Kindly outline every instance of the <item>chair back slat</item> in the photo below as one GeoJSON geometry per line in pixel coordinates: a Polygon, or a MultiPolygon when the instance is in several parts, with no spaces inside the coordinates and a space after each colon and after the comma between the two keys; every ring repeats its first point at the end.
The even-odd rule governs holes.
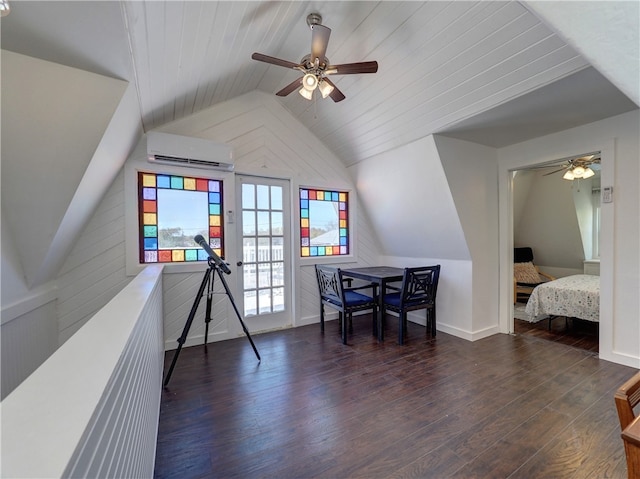
{"type": "Polygon", "coordinates": [[[401,308],[403,305],[429,303],[435,301],[439,279],[440,265],[426,267],[406,268],[403,278],[401,298],[401,308]]]}
{"type": "Polygon", "coordinates": [[[327,300],[331,302],[339,305],[343,303],[343,290],[338,269],[336,268],[325,266],[317,266],[316,268],[319,291],[321,299],[327,300]]]}

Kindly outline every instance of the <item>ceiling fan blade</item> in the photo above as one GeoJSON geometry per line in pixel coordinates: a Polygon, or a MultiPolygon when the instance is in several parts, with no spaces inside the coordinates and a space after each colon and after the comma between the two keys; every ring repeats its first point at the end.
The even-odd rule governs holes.
{"type": "Polygon", "coordinates": [[[361,62],[344,64],[336,65],[329,65],[326,70],[324,74],[339,74],[343,75],[348,74],[376,73],[378,69],[378,65],[377,61],[370,61],[366,62],[361,62]]]}
{"type": "Polygon", "coordinates": [[[325,60],[326,51],[329,39],[331,33],[331,29],[323,25],[317,24],[311,25],[312,33],[311,56],[310,61],[315,64],[315,59],[319,58],[319,63],[323,63],[325,60]]]}
{"type": "Polygon", "coordinates": [[[333,87],[332,91],[329,95],[332,99],[335,102],[339,102],[345,99],[346,98],[344,94],[337,88],[335,84],[325,77],[324,80],[326,82],[333,87]]]}
{"type": "Polygon", "coordinates": [[[567,167],[563,167],[563,168],[547,173],[541,176],[547,176],[563,171],[567,169],[567,167]]]}
{"type": "Polygon", "coordinates": [[[255,60],[288,68],[298,69],[300,66],[299,64],[285,60],[280,59],[259,53],[253,53],[251,58],[255,60]]]}
{"type": "Polygon", "coordinates": [[[281,96],[283,97],[288,95],[294,91],[299,87],[302,85],[302,77],[300,77],[276,93],[277,96],[281,96]]]}

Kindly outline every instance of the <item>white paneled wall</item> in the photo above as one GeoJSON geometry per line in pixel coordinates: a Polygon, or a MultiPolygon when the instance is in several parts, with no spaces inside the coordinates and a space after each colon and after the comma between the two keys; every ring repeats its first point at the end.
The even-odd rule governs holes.
{"type": "Polygon", "coordinates": [[[1,395],[3,399],[57,349],[58,345],[57,336],[57,326],[55,320],[55,300],[54,292],[49,292],[50,297],[42,299],[45,303],[39,306],[27,308],[24,314],[11,315],[11,308],[3,308],[2,314],[1,341],[1,395]]]}
{"type": "Polygon", "coordinates": [[[140,478],[153,476],[164,354],[162,340],[162,265],[147,268],[92,318],[31,375],[0,403],[2,418],[2,477],[115,477],[140,478]]]}
{"type": "MultiPolygon", "coordinates": [[[[162,131],[182,135],[204,138],[233,145],[236,172],[290,179],[294,205],[299,185],[350,189],[353,193],[354,227],[356,256],[344,261],[361,265],[377,264],[380,249],[376,235],[357,197],[354,185],[346,168],[314,135],[297,121],[273,96],[255,91],[163,127],[162,131]]],[[[202,273],[173,275],[165,280],[165,341],[168,349],[177,347],[176,339],[180,336],[202,277],[202,273]]],[[[318,293],[313,261],[302,262],[296,259],[294,265],[294,327],[319,321],[318,293]]],[[[239,335],[228,300],[222,295],[214,305],[208,340],[223,339],[239,335]]],[[[200,343],[204,333],[203,319],[204,301],[202,300],[186,344],[200,343]]],[[[225,232],[228,246],[234,242],[234,225],[227,225],[225,232]]],[[[296,242],[292,241],[296,258],[296,242]]],[[[234,278],[229,281],[233,289],[234,278]]]]}
{"type": "Polygon", "coordinates": [[[85,228],[65,262],[57,280],[58,292],[58,315],[60,344],[64,343],[71,336],[91,317],[131,281],[132,277],[127,277],[125,273],[125,255],[124,242],[125,236],[124,205],[124,174],[121,170],[85,228]]]}
{"type": "MultiPolygon", "coordinates": [[[[242,172],[251,171],[292,178],[292,195],[297,193],[297,184],[355,189],[342,162],[329,152],[315,136],[300,124],[270,95],[253,92],[168,126],[164,130],[173,133],[211,139],[232,144],[236,161],[236,170],[242,172]]],[[[58,310],[60,342],[64,342],[131,280],[125,273],[125,236],[130,241],[137,241],[137,232],[125,230],[125,208],[137,208],[125,203],[125,167],[116,178],[71,252],[58,278],[58,310]]],[[[164,292],[164,335],[167,349],[175,348],[193,303],[204,269],[200,273],[165,273],[164,292]]],[[[294,290],[295,326],[319,321],[318,296],[313,264],[295,264],[294,279],[297,286],[294,290]]],[[[357,257],[349,260],[360,265],[376,264],[380,249],[376,235],[364,210],[354,193],[355,228],[357,257]]],[[[236,336],[238,332],[229,330],[236,326],[226,295],[217,295],[213,308],[213,320],[210,325],[209,340],[214,341],[236,336]]],[[[199,343],[204,334],[203,319],[204,300],[200,306],[186,345],[199,343]]],[[[234,228],[227,226],[227,244],[233,241],[234,228]]],[[[232,277],[228,282],[233,289],[235,282],[232,277]]],[[[215,289],[221,291],[219,280],[215,289]]]]}

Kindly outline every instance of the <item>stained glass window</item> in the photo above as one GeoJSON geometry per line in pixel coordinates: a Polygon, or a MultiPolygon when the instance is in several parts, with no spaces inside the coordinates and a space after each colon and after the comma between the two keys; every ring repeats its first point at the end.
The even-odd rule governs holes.
{"type": "Polygon", "coordinates": [[[197,235],[203,235],[215,253],[223,257],[222,181],[210,179],[175,175],[138,172],[140,243],[140,263],[194,262],[207,260],[208,254],[192,239],[197,235]]]}
{"type": "Polygon", "coordinates": [[[300,219],[301,257],[310,257],[348,255],[349,251],[348,197],[348,192],[331,190],[300,188],[300,219]]]}

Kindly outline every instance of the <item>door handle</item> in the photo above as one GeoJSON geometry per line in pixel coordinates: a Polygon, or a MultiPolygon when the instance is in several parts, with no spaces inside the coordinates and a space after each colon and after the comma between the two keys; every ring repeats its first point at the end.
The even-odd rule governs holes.
{"type": "Polygon", "coordinates": [[[235,264],[239,267],[243,265],[243,262],[241,261],[239,261],[235,264]]]}

